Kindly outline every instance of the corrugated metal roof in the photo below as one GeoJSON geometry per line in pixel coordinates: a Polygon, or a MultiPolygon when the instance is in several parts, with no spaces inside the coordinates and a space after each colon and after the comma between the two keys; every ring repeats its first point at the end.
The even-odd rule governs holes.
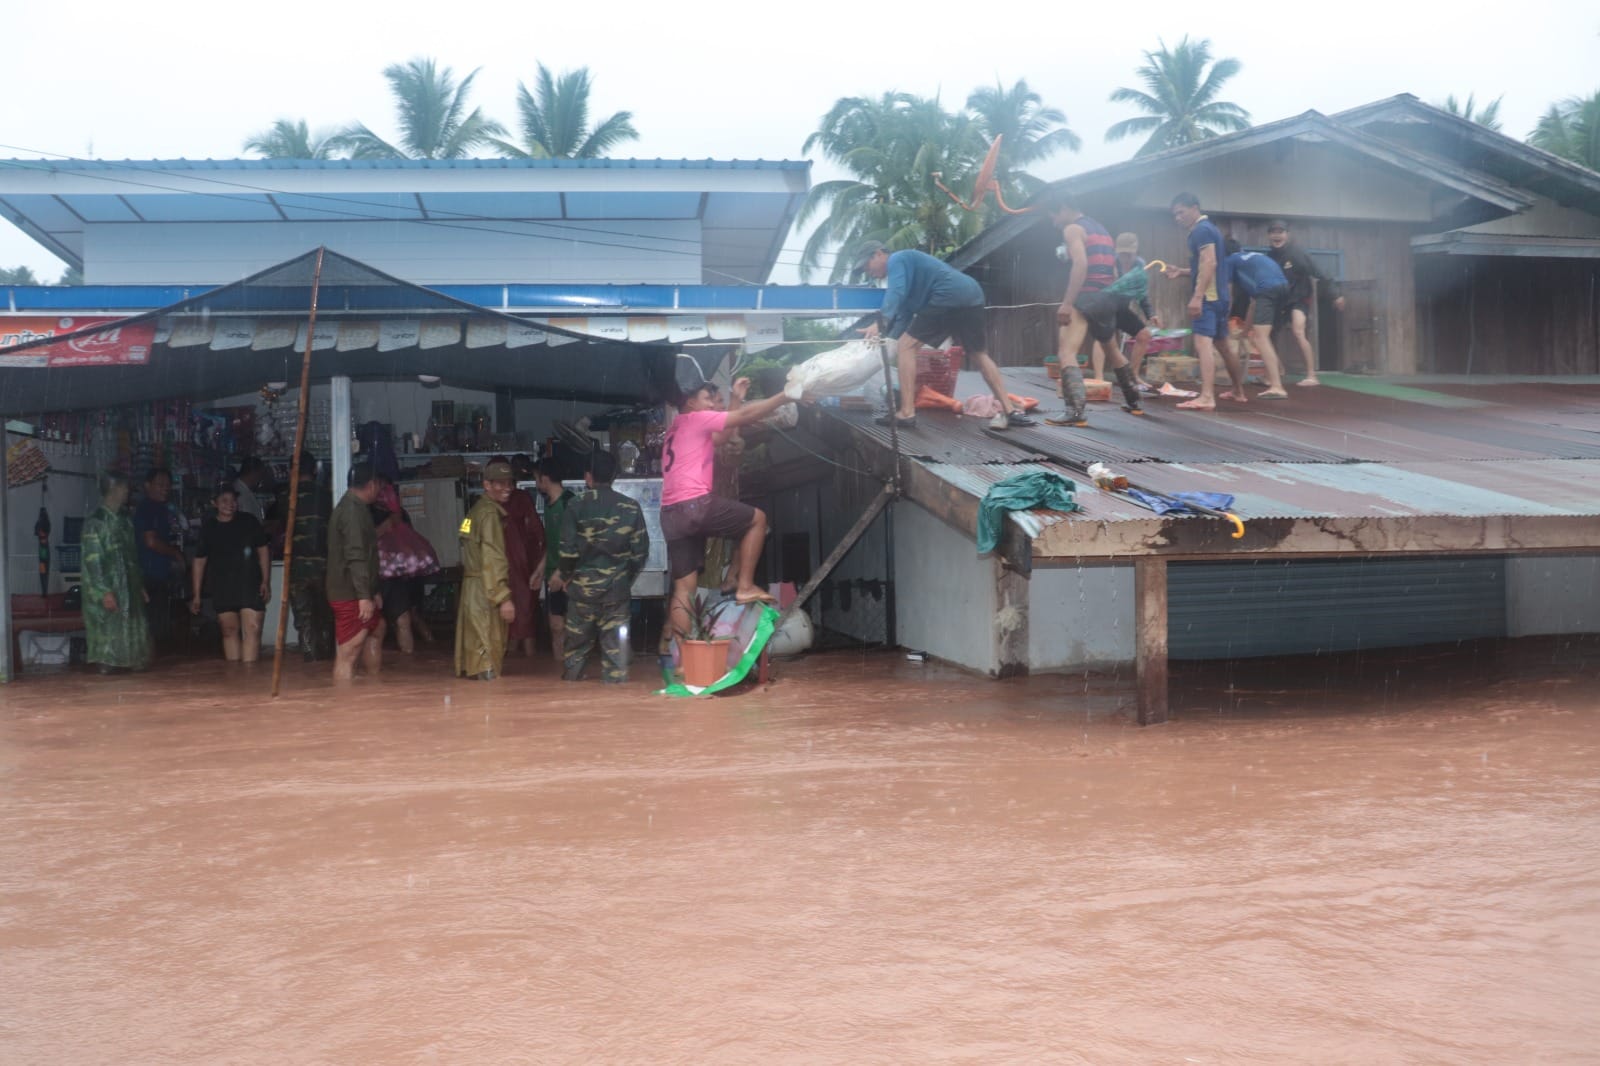
{"type": "MultiPolygon", "coordinates": [[[[1043,455],[1024,446],[991,436],[986,432],[987,420],[925,411],[919,413],[917,426],[911,429],[901,428],[898,432],[899,449],[902,454],[933,463],[970,465],[1023,463],[1043,459],[1043,455]]],[[[886,450],[892,445],[890,427],[875,425],[873,412],[832,408],[824,410],[832,417],[847,424],[858,434],[875,442],[886,450]]]]}
{"type": "Polygon", "coordinates": [[[1344,517],[1552,515],[1588,516],[1600,513],[1600,460],[1556,460],[1532,462],[1497,460],[1462,462],[1311,464],[1148,464],[1128,473],[1138,486],[1158,492],[1204,491],[1234,494],[1237,513],[1252,517],[1344,517]]]}
{"type": "MultiPolygon", "coordinates": [[[[1430,387],[1422,380],[1392,394],[1342,390],[1330,374],[1330,387],[1302,391],[1280,404],[1256,403],[1210,415],[1184,413],[1167,407],[1137,419],[1110,405],[1092,404],[1090,428],[1014,430],[1000,438],[984,432],[983,421],[924,411],[905,451],[945,482],[979,499],[999,480],[1037,470],[1052,470],[1077,481],[1080,511],[1069,515],[1041,512],[1017,513],[1012,518],[1033,538],[1057,523],[1149,520],[1152,512],[1124,496],[1098,491],[1079,471],[1093,461],[1104,461],[1139,487],[1158,492],[1204,491],[1230,493],[1242,518],[1406,519],[1420,517],[1600,517],[1600,383],[1488,385],[1449,384],[1448,393],[1480,402],[1460,407],[1436,406],[1410,392],[1430,387]],[[1039,462],[1041,455],[1066,459],[1067,463],[1039,462]],[[1218,461],[1212,456],[1230,453],[1245,457],[1218,461]]],[[[1007,369],[1006,387],[1017,394],[1051,395],[1041,370],[1007,369]]],[[[958,392],[964,396],[983,388],[975,375],[963,375],[958,392]]],[[[830,412],[860,429],[866,415],[830,412]]],[[[887,430],[865,433],[887,447],[887,430]]]]}

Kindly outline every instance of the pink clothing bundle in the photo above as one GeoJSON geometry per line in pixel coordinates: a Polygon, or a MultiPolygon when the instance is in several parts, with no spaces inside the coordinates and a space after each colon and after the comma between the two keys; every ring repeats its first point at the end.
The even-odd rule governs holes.
{"type": "Polygon", "coordinates": [[[1003,413],[1003,409],[999,401],[989,394],[977,394],[967,398],[963,403],[963,413],[969,416],[984,418],[991,418],[998,414],[1003,413]]]}
{"type": "Polygon", "coordinates": [[[377,505],[394,517],[395,521],[378,538],[380,576],[387,578],[404,578],[425,576],[440,570],[438,558],[429,541],[406,521],[397,491],[392,484],[385,484],[378,497],[377,505]]]}

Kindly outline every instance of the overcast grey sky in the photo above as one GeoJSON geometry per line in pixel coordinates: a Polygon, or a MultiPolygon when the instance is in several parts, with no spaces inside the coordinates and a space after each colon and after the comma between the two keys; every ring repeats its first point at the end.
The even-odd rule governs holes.
{"type": "MultiPolygon", "coordinates": [[[[1215,54],[1244,62],[1226,94],[1262,123],[1312,109],[1330,112],[1405,91],[1431,101],[1475,91],[1481,101],[1503,94],[1505,132],[1524,137],[1551,100],[1600,90],[1600,7],[1591,0],[1529,0],[1492,16],[1405,2],[1207,4],[1154,2],[975,4],[814,0],[796,3],[704,3],[354,4],[284,0],[266,5],[81,1],[75,4],[14,4],[6,14],[8,103],[0,131],[0,159],[57,154],[115,159],[238,157],[244,137],[282,116],[307,119],[315,129],[363,120],[382,135],[392,132],[392,109],[380,71],[390,62],[428,54],[462,74],[481,66],[474,100],[513,127],[515,86],[542,61],[556,70],[587,64],[597,79],[594,103],[601,114],[629,108],[642,137],[623,154],[645,157],[800,158],[804,139],[837,97],[897,90],[939,96],[954,108],[978,85],[1026,79],[1084,139],[1084,148],[1036,169],[1051,179],[1127,158],[1136,143],[1105,144],[1104,128],[1133,112],[1106,102],[1112,88],[1131,84],[1143,50],[1188,34],[1212,39],[1215,54]]],[[[48,280],[59,275],[61,263],[7,223],[0,223],[0,266],[28,265],[48,280]]],[[[774,280],[792,281],[801,238],[793,235],[774,280]]],[[[819,165],[812,180],[832,176],[819,165]]]]}

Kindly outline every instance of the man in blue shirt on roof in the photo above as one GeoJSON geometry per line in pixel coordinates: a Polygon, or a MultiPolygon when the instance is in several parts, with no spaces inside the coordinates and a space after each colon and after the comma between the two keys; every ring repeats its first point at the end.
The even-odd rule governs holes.
{"type": "Polygon", "coordinates": [[[908,429],[916,424],[916,388],[917,354],[920,347],[937,347],[952,336],[969,357],[976,357],[978,369],[1003,410],[989,422],[992,429],[1035,425],[1008,397],[998,368],[988,353],[983,291],[976,281],[934,257],[915,250],[889,252],[880,241],[866,241],[857,253],[855,267],[874,279],[887,279],[886,293],[878,320],[861,331],[869,340],[882,334],[897,340],[897,360],[900,394],[898,407],[877,420],[886,425],[892,419],[908,429]]]}
{"type": "Polygon", "coordinates": [[[1249,336],[1262,358],[1268,380],[1268,389],[1258,394],[1256,398],[1269,400],[1288,399],[1282,383],[1280,363],[1271,339],[1273,330],[1289,322],[1289,284],[1286,276],[1276,262],[1265,254],[1243,251],[1236,240],[1229,238],[1225,245],[1228,255],[1225,262],[1233,281],[1233,305],[1229,316],[1248,321],[1249,336]]]}
{"type": "Polygon", "coordinates": [[[1232,391],[1221,395],[1225,399],[1246,402],[1242,367],[1229,342],[1227,314],[1230,282],[1223,239],[1219,230],[1201,210],[1198,197],[1186,192],[1173,197],[1171,212],[1175,222],[1187,230],[1191,263],[1187,269],[1168,265],[1164,275],[1170,279],[1188,275],[1194,279],[1193,292],[1187,308],[1192,324],[1193,336],[1201,377],[1200,395],[1193,400],[1178,404],[1181,410],[1214,411],[1216,406],[1215,381],[1216,346],[1220,346],[1221,352],[1234,386],[1232,391]]]}

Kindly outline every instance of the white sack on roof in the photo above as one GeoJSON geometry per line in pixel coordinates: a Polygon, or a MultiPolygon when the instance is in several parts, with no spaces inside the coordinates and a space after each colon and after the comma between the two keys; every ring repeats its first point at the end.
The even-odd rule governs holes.
{"type": "Polygon", "coordinates": [[[863,339],[848,342],[840,347],[816,355],[790,370],[784,392],[792,399],[842,395],[853,391],[882,370],[882,363],[878,342],[863,339]]]}

